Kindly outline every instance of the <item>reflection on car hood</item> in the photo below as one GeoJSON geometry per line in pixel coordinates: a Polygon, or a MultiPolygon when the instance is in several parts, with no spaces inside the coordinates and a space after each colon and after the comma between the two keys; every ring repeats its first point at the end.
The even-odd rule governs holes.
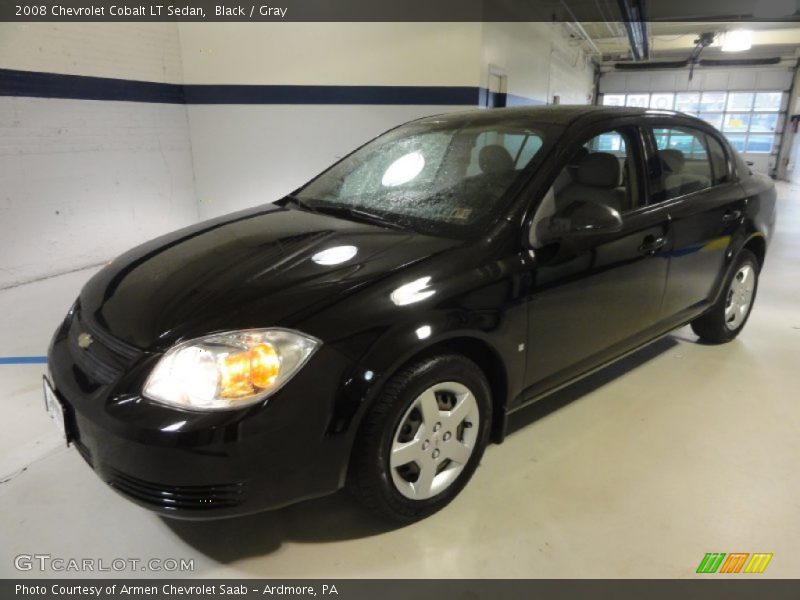
{"type": "Polygon", "coordinates": [[[118,338],[142,348],[166,346],[178,339],[224,330],[273,326],[294,327],[301,317],[341,299],[345,295],[404,266],[459,244],[458,241],[377,227],[308,212],[269,205],[200,223],[143,244],[118,257],[94,276],[81,291],[82,314],[118,338]]]}

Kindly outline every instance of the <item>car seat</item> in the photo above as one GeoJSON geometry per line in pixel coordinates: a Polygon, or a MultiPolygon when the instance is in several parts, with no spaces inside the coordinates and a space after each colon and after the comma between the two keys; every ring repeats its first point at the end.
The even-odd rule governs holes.
{"type": "Polygon", "coordinates": [[[620,167],[618,158],[612,154],[603,152],[595,152],[586,155],[579,163],[576,175],[576,181],[565,186],[556,196],[556,207],[558,212],[575,201],[588,201],[603,204],[621,212],[624,208],[626,196],[625,189],[620,187],[620,167]]]}
{"type": "Polygon", "coordinates": [[[709,187],[710,179],[702,174],[686,172],[686,158],[682,151],[672,148],[659,150],[662,167],[665,195],[665,199],[673,198],[687,194],[709,187]]]}

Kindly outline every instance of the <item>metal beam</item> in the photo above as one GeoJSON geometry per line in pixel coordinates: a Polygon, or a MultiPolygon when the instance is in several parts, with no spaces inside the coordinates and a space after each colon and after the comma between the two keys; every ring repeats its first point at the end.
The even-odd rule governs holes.
{"type": "MultiPolygon", "coordinates": [[[[694,46],[699,29],[720,33],[734,28],[734,24],[710,22],[706,24],[700,24],[696,30],[691,32],[672,34],[668,33],[654,35],[651,47],[651,55],[666,52],[674,53],[685,50],[689,53],[694,46]]],[[[754,30],[752,39],[753,51],[757,50],[759,46],[775,46],[800,47],[800,27],[782,29],[754,30]]],[[[612,37],[594,39],[597,46],[605,54],[613,54],[623,52],[627,47],[627,40],[612,37]]],[[[749,26],[736,23],[736,27],[747,27],[749,26]]],[[[718,48],[719,44],[715,43],[710,48],[718,48]]]]}
{"type": "Polygon", "coordinates": [[[639,61],[649,59],[650,53],[648,37],[648,25],[644,5],[645,0],[617,0],[628,37],[631,52],[634,60],[639,61]]]}

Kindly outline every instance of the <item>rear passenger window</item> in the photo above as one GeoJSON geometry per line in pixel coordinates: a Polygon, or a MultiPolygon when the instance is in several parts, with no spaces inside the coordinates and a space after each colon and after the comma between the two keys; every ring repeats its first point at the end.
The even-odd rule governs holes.
{"type": "Polygon", "coordinates": [[[653,130],[657,151],[656,180],[652,201],[658,202],[693,193],[712,186],[713,177],[711,164],[705,141],[706,136],[701,132],[686,128],[664,128],[653,130]]]}
{"type": "Polygon", "coordinates": [[[713,184],[716,185],[722,183],[728,182],[730,178],[727,157],[724,149],[721,143],[711,135],[707,135],[706,137],[710,159],[713,171],[713,184]]]}

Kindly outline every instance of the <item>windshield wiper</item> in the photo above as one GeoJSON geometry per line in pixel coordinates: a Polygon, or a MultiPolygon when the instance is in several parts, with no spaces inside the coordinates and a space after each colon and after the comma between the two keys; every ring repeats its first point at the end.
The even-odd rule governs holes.
{"type": "Polygon", "coordinates": [[[310,205],[303,200],[296,196],[291,194],[287,194],[283,199],[284,200],[292,203],[307,211],[312,212],[319,212],[316,208],[310,205]]]}
{"type": "Polygon", "coordinates": [[[320,213],[336,216],[348,217],[353,220],[365,222],[397,230],[406,230],[408,229],[380,215],[359,209],[342,206],[319,206],[312,209],[320,213]]]}

